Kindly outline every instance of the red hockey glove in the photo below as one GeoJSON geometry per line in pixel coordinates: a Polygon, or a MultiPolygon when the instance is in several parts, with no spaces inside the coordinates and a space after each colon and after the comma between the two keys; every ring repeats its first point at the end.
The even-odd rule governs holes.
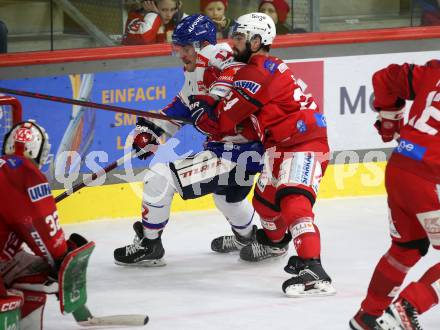
{"type": "Polygon", "coordinates": [[[191,118],[193,122],[196,129],[202,133],[208,136],[214,136],[219,135],[219,130],[217,121],[217,117],[215,111],[215,107],[216,101],[212,97],[205,95],[190,95],[189,98],[190,104],[191,118]]]}
{"type": "Polygon", "coordinates": [[[152,155],[156,152],[158,145],[159,144],[155,135],[159,136],[162,133],[157,130],[162,130],[156,126],[152,123],[147,121],[144,117],[138,117],[136,125],[135,134],[132,146],[138,154],[141,150],[145,152],[137,155],[138,159],[145,159],[152,155]],[[154,132],[156,128],[157,132],[154,132]]]}
{"type": "Polygon", "coordinates": [[[395,139],[397,140],[400,135],[400,130],[404,124],[404,112],[405,100],[399,97],[398,97],[393,105],[389,107],[378,107],[376,104],[381,104],[378,99],[375,99],[376,110],[378,112],[378,116],[377,120],[374,125],[378,132],[381,136],[383,142],[389,142],[395,139]]]}
{"type": "Polygon", "coordinates": [[[387,111],[382,110],[379,112],[377,120],[374,125],[378,132],[381,136],[383,142],[389,142],[395,139],[398,139],[400,135],[399,133],[401,128],[404,124],[404,110],[391,110],[387,111]]]}

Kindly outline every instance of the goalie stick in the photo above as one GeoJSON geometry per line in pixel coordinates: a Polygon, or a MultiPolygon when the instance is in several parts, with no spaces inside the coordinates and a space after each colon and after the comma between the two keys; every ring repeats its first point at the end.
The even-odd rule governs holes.
{"type": "Polygon", "coordinates": [[[80,325],[85,327],[106,326],[135,326],[137,327],[146,325],[149,320],[149,316],[140,314],[116,315],[112,315],[97,317],[93,316],[85,304],[72,313],[76,322],[80,325]]]}
{"type": "Polygon", "coordinates": [[[110,105],[101,104],[88,101],[79,100],[75,99],[71,99],[62,97],[30,92],[11,89],[0,87],[0,92],[4,93],[9,94],[40,99],[57,102],[71,104],[98,109],[129,114],[149,118],[164,120],[172,122],[176,121],[187,124],[193,124],[191,120],[181,117],[175,117],[167,116],[162,114],[144,111],[122,107],[110,105]]]}

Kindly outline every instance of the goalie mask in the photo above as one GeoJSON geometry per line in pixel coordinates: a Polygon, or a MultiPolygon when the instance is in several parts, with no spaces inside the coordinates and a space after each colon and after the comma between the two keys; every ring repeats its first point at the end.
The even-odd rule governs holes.
{"type": "Polygon", "coordinates": [[[40,169],[46,162],[50,151],[50,147],[47,132],[33,120],[28,121],[19,123],[12,128],[5,136],[4,140],[2,153],[6,155],[20,155],[33,160],[40,169]]]}

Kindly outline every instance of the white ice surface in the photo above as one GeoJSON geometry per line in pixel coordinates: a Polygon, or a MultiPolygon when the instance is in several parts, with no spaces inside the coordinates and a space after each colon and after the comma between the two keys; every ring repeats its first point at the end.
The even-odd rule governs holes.
{"type": "MultiPolygon", "coordinates": [[[[132,242],[133,234],[131,227],[134,219],[117,220],[107,220],[64,226],[66,233],[77,232],[96,242],[96,248],[90,262],[88,277],[89,308],[96,316],[112,314],[146,313],[151,318],[145,329],[197,330],[202,329],[298,330],[319,329],[348,329],[348,322],[357,310],[364,296],[374,267],[389,245],[387,213],[385,197],[319,200],[315,206],[316,220],[321,232],[323,265],[333,280],[338,292],[334,297],[289,299],[281,292],[281,283],[290,277],[283,269],[288,257],[255,264],[240,261],[237,254],[220,255],[210,251],[210,241],[216,236],[229,233],[229,226],[217,211],[182,213],[173,215],[163,235],[167,266],[155,268],[132,268],[116,266],[113,262],[113,249],[132,242]]],[[[60,314],[57,301],[50,296],[45,311],[45,330],[80,329],[70,315],[64,316],[60,314]]],[[[440,253],[431,249],[428,255],[409,274],[405,283],[419,278],[428,267],[439,261],[440,253]]],[[[425,330],[440,330],[440,314],[437,306],[420,317],[425,330]]]]}

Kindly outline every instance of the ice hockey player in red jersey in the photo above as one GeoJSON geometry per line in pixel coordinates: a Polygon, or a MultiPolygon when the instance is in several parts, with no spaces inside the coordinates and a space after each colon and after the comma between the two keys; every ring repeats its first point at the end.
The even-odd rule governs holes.
{"type": "MultiPolygon", "coordinates": [[[[315,202],[318,187],[327,165],[329,149],[327,139],[326,125],[323,114],[319,110],[311,95],[304,94],[287,65],[283,61],[268,54],[271,45],[276,33],[274,23],[270,17],[262,13],[250,13],[237,18],[232,37],[236,60],[248,63],[234,76],[234,88],[215,110],[218,120],[211,120],[207,114],[204,118],[212,121],[211,126],[225,134],[230,134],[240,128],[243,123],[250,118],[257,133],[265,148],[265,164],[254,191],[253,204],[255,209],[260,216],[263,228],[256,232],[257,241],[241,249],[240,256],[244,260],[257,261],[270,255],[275,255],[284,250],[292,239],[298,255],[290,258],[285,270],[294,276],[283,283],[282,288],[287,295],[293,297],[309,295],[330,295],[335,293],[331,280],[322,267],[320,256],[320,236],[318,228],[315,224],[312,208],[315,202]]],[[[213,109],[203,109],[211,113],[213,109]]]]}
{"type": "MultiPolygon", "coordinates": [[[[165,266],[165,251],[162,244],[161,236],[170,219],[170,210],[172,201],[176,192],[185,200],[212,194],[216,206],[231,226],[233,234],[217,237],[211,243],[211,250],[221,253],[235,252],[254,240],[256,228],[254,224],[255,212],[246,197],[252,189],[254,176],[261,170],[260,160],[263,153],[263,147],[251,126],[243,126],[241,130],[228,135],[209,134],[210,126],[205,126],[198,109],[190,107],[191,102],[199,104],[213,104],[227,95],[233,86],[232,82],[234,75],[244,65],[234,61],[231,47],[225,43],[217,43],[215,25],[207,16],[196,14],[183,18],[173,33],[173,45],[174,53],[179,56],[184,65],[185,82],[180,92],[169,105],[161,111],[165,116],[185,118],[193,122],[195,128],[207,137],[203,151],[167,164],[157,163],[151,166],[146,174],[142,202],[142,222],[138,221],[133,225],[136,234],[134,243],[115,249],[114,254],[115,263],[124,266],[165,266]],[[257,157],[240,157],[250,153],[257,157]]],[[[133,147],[138,151],[170,138],[184,126],[177,122],[138,117],[133,147]]],[[[155,152],[147,152],[139,157],[145,159],[155,152]]],[[[282,249],[277,253],[285,254],[287,249],[282,249]]]]}
{"type": "MultiPolygon", "coordinates": [[[[0,194],[1,198],[0,209],[0,313],[10,310],[11,306],[21,306],[21,329],[37,330],[42,328],[42,319],[44,307],[46,300],[46,293],[41,291],[51,291],[51,286],[46,286],[51,278],[55,278],[59,267],[70,247],[75,247],[73,239],[67,242],[58,221],[58,215],[55,203],[47,180],[39,169],[46,161],[50,147],[47,132],[33,121],[28,121],[15,125],[4,139],[2,154],[0,158],[0,194]],[[27,245],[33,253],[29,253],[23,249],[23,242],[27,245]]],[[[52,293],[58,292],[56,287],[52,293]]]]}
{"type": "Polygon", "coordinates": [[[440,292],[440,263],[435,264],[417,281],[411,283],[396,297],[408,271],[428,252],[430,244],[436,249],[440,249],[440,71],[440,60],[433,60],[423,65],[406,64],[401,65],[393,64],[373,74],[374,106],[379,115],[376,127],[384,142],[396,140],[398,144],[390,157],[385,174],[385,182],[388,199],[391,246],[380,260],[375,269],[365,298],[358,313],[350,320],[350,327],[357,330],[374,329],[412,330],[421,328],[417,315],[424,313],[439,302],[440,292]],[[408,122],[404,125],[404,107],[407,99],[413,101],[409,113],[408,122]]]}

